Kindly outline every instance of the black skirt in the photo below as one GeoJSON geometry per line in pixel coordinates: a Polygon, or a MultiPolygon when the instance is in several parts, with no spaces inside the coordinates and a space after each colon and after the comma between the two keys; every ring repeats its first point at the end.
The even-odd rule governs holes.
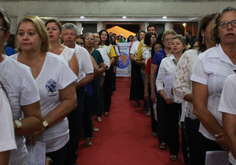
{"type": "Polygon", "coordinates": [[[142,80],[140,71],[141,67],[140,65],[137,65],[135,61],[132,62],[131,73],[131,81],[130,96],[130,100],[134,100],[136,101],[145,99],[143,98],[144,92],[144,85],[142,80]]]}

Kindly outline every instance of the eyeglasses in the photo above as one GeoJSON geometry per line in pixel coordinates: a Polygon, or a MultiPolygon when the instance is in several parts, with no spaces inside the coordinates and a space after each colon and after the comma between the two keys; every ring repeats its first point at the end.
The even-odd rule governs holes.
{"type": "Polygon", "coordinates": [[[234,20],[230,22],[226,21],[222,21],[218,23],[219,26],[223,28],[227,28],[230,23],[232,27],[236,27],[236,20],[234,20]]]}
{"type": "Polygon", "coordinates": [[[158,47],[154,47],[154,50],[161,50],[163,48],[160,46],[158,47]]]}
{"type": "Polygon", "coordinates": [[[156,39],[156,37],[151,37],[151,39],[156,39]]]}
{"type": "Polygon", "coordinates": [[[93,41],[95,39],[91,38],[85,38],[85,40],[89,40],[93,41]]]}
{"type": "Polygon", "coordinates": [[[0,26],[0,30],[2,30],[6,31],[8,29],[1,27],[3,26],[0,26]]]}
{"type": "Polygon", "coordinates": [[[76,42],[76,44],[80,45],[84,45],[84,43],[82,42],[76,42]]]}

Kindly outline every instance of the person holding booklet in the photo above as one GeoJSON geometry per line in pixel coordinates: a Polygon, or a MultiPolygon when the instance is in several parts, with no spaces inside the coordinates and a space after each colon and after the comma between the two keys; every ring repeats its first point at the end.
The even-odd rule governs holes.
{"type": "Polygon", "coordinates": [[[171,157],[170,155],[170,160],[175,161],[177,160],[177,156],[179,151],[179,133],[178,128],[179,118],[181,115],[181,103],[175,103],[173,100],[173,96],[171,93],[171,89],[173,85],[173,82],[177,65],[177,64],[179,60],[186,48],[186,43],[184,37],[181,35],[176,35],[171,38],[171,51],[169,55],[166,55],[169,57],[164,58],[161,63],[160,66],[157,78],[156,79],[156,86],[157,90],[165,101],[164,105],[164,109],[166,113],[167,121],[167,127],[168,141],[171,157]]]}

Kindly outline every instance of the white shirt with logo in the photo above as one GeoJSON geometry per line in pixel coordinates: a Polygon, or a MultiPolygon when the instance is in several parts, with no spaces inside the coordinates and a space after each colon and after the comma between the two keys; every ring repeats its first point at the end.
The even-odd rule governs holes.
{"type": "MultiPolygon", "coordinates": [[[[39,92],[40,96],[40,104],[42,116],[43,118],[49,113],[57,107],[61,102],[60,98],[59,91],[65,88],[77,79],[77,76],[73,72],[68,66],[63,59],[53,53],[47,52],[45,60],[42,69],[38,76],[35,80],[38,87],[39,92]]],[[[69,139],[69,135],[68,122],[67,118],[64,119],[55,125],[45,130],[37,139],[37,141],[44,142],[46,143],[46,153],[56,151],[63,147],[67,143],[69,139]]],[[[17,60],[18,53],[12,57],[17,60]]]]}

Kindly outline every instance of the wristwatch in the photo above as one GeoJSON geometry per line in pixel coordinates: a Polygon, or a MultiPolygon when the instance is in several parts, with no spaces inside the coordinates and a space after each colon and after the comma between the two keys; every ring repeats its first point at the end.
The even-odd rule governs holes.
{"type": "Polygon", "coordinates": [[[45,120],[43,120],[43,125],[46,129],[49,128],[49,125],[47,121],[45,120]]]}
{"type": "Polygon", "coordinates": [[[22,122],[19,120],[14,120],[14,123],[17,129],[21,129],[22,127],[22,122]]]}

